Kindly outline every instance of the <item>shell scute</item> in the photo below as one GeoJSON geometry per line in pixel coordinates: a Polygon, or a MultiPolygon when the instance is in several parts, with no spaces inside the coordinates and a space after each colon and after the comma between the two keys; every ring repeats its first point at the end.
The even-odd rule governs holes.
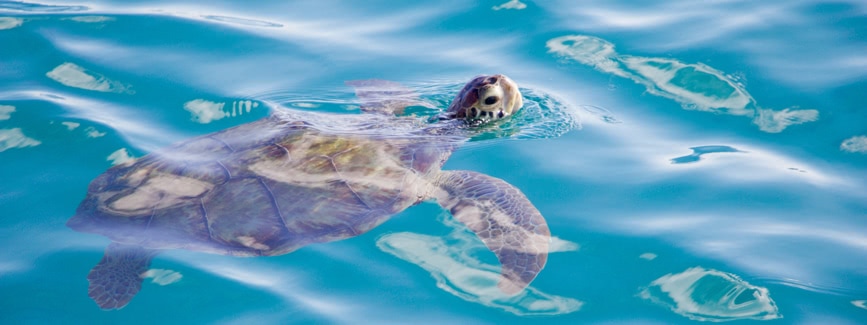
{"type": "Polygon", "coordinates": [[[258,179],[254,178],[231,179],[227,184],[214,190],[204,202],[205,218],[213,240],[231,247],[259,251],[266,251],[281,245],[287,240],[286,231],[280,212],[269,189],[258,179]],[[243,197],[246,204],[231,204],[237,202],[237,197],[243,197]]]}

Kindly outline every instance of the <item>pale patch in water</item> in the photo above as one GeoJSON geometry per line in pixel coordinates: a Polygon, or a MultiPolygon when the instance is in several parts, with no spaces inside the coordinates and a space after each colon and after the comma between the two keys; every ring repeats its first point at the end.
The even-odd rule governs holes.
{"type": "Polygon", "coordinates": [[[89,127],[84,130],[87,137],[94,138],[105,136],[106,134],[105,132],[101,132],[96,129],[97,128],[91,127],[89,127]]]}
{"type": "Polygon", "coordinates": [[[786,109],[779,111],[760,108],[742,84],[733,78],[709,66],[700,63],[690,64],[667,58],[620,55],[614,51],[614,45],[600,38],[582,35],[568,35],[550,39],[546,44],[549,52],[593,67],[600,71],[629,79],[646,87],[648,93],[671,99],[681,104],[684,109],[751,117],[756,125],[763,131],[771,133],[782,132],[787,126],[811,122],[818,119],[818,111],[811,109],[786,109]]]}
{"type": "Polygon", "coordinates": [[[23,23],[23,19],[11,17],[0,17],[0,30],[2,30],[11,29],[22,25],[23,23]]]}
{"type": "Polygon", "coordinates": [[[200,123],[205,124],[228,117],[235,117],[250,113],[252,109],[258,107],[260,103],[249,100],[232,101],[231,112],[227,109],[224,111],[225,103],[208,101],[203,99],[195,99],[184,104],[184,109],[191,112],[193,121],[200,123]]]}
{"type": "Polygon", "coordinates": [[[112,17],[102,16],[75,16],[77,17],[72,17],[68,19],[70,20],[85,23],[94,23],[110,21],[114,21],[116,19],[112,17]]]}
{"type": "Polygon", "coordinates": [[[528,6],[518,0],[511,0],[507,2],[493,7],[491,8],[494,10],[509,9],[520,10],[524,9],[528,6]]]}
{"type": "Polygon", "coordinates": [[[14,128],[10,129],[0,129],[0,152],[2,152],[9,149],[30,147],[39,145],[41,142],[35,139],[27,137],[23,133],[20,128],[14,128]]]}
{"type": "Polygon", "coordinates": [[[651,260],[653,260],[657,258],[657,255],[653,253],[648,252],[640,255],[639,258],[650,261],[651,260]]]}
{"type": "Polygon", "coordinates": [[[15,108],[14,106],[4,105],[0,105],[0,120],[6,120],[10,119],[11,115],[11,113],[15,112],[15,108]]]}
{"type": "Polygon", "coordinates": [[[222,110],[226,103],[221,103],[213,102],[202,99],[195,99],[184,104],[184,109],[191,112],[193,121],[204,124],[211,123],[209,122],[221,119],[228,115],[222,110]]]}
{"type": "Polygon", "coordinates": [[[639,295],[643,298],[668,307],[674,312],[691,319],[701,321],[724,321],[748,319],[761,320],[768,320],[781,318],[776,305],[770,297],[767,288],[754,286],[741,279],[736,275],[715,270],[709,270],[699,267],[693,267],[681,273],[665,275],[652,282],[649,286],[643,289],[639,295]]]}
{"type": "Polygon", "coordinates": [[[549,245],[549,253],[560,252],[578,251],[580,249],[580,245],[576,243],[558,238],[559,237],[552,236],[549,245]]]}
{"type": "Polygon", "coordinates": [[[101,75],[86,70],[76,64],[67,62],[56,67],[45,75],[64,85],[71,87],[102,92],[125,93],[133,93],[128,86],[116,81],[111,80],[101,75]]]}
{"type": "Polygon", "coordinates": [[[818,111],[814,110],[805,110],[791,109],[787,108],[780,111],[776,111],[767,109],[758,109],[754,122],[759,126],[761,130],[770,133],[778,133],[784,130],[787,126],[792,125],[815,121],[818,120],[818,111]]]}
{"type": "Polygon", "coordinates": [[[294,105],[292,106],[303,108],[316,108],[320,106],[319,104],[307,102],[296,102],[291,104],[294,105]]]}
{"type": "Polygon", "coordinates": [[[252,109],[259,106],[259,102],[254,102],[250,100],[244,100],[242,101],[233,101],[232,105],[232,112],[231,116],[242,115],[246,113],[250,113],[252,109]]]}
{"type": "Polygon", "coordinates": [[[248,247],[259,250],[268,250],[271,248],[266,245],[257,242],[256,239],[250,236],[239,236],[236,238],[238,242],[247,247],[248,247]]]}
{"type": "Polygon", "coordinates": [[[855,136],[844,140],[841,144],[840,149],[847,152],[858,153],[867,153],[867,136],[855,136]]]}
{"type": "Polygon", "coordinates": [[[128,163],[134,161],[135,159],[134,157],[130,156],[126,148],[122,148],[115,151],[108,156],[106,160],[111,162],[112,165],[116,165],[128,163]]]}
{"type": "Polygon", "coordinates": [[[863,309],[867,309],[867,300],[855,300],[850,302],[855,306],[863,309]]]}
{"type": "Polygon", "coordinates": [[[61,122],[61,124],[67,127],[67,129],[71,131],[79,127],[81,123],[73,122],[66,121],[68,122],[61,122]]]}
{"type": "Polygon", "coordinates": [[[140,277],[144,279],[151,278],[151,282],[163,286],[175,283],[181,280],[182,276],[179,272],[163,269],[149,269],[141,274],[140,277]]]}

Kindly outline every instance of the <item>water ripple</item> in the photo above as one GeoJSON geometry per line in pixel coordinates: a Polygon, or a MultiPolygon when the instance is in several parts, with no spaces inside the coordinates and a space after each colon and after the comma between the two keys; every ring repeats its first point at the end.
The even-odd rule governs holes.
{"type": "MultiPolygon", "coordinates": [[[[519,112],[510,118],[496,121],[478,126],[471,126],[464,123],[457,123],[453,126],[471,138],[471,145],[497,139],[534,139],[555,138],[580,127],[579,119],[574,109],[557,97],[543,90],[527,88],[520,88],[524,98],[524,106],[519,112]]],[[[354,115],[360,112],[361,101],[347,88],[308,88],[301,90],[272,91],[255,94],[250,97],[279,106],[288,107],[302,111],[321,112],[345,114],[350,112],[354,115]]],[[[437,122],[437,115],[444,112],[464,83],[444,81],[420,83],[409,82],[404,85],[420,100],[418,104],[407,108],[405,115],[415,117],[422,121],[427,120],[432,123],[437,122]]],[[[296,118],[310,121],[329,130],[339,132],[351,132],[357,129],[357,124],[352,123],[341,126],[343,121],[335,120],[331,117],[308,114],[296,118]]],[[[367,119],[371,121],[380,120],[379,116],[368,115],[360,119],[367,119]]],[[[424,125],[412,125],[414,129],[424,125]]]]}
{"type": "Polygon", "coordinates": [[[247,26],[258,27],[269,27],[276,28],[283,27],[282,24],[270,22],[262,20],[251,19],[236,17],[213,15],[203,15],[202,18],[216,21],[247,26]]]}
{"type": "Polygon", "coordinates": [[[700,2],[678,0],[650,3],[638,6],[629,1],[584,1],[579,7],[568,1],[561,0],[538,3],[550,14],[559,18],[556,23],[563,28],[624,36],[636,40],[635,46],[660,52],[682,51],[703,48],[711,51],[729,52],[744,58],[766,75],[806,89],[813,89],[818,86],[833,86],[863,79],[867,73],[867,43],[853,31],[863,25],[865,6],[863,1],[849,0],[827,3],[816,1],[784,1],[762,2],[726,1],[700,2]]]}
{"type": "MultiPolygon", "coordinates": [[[[514,296],[505,295],[497,286],[500,276],[498,267],[481,261],[471,253],[475,251],[487,250],[481,242],[472,234],[465,230],[463,226],[451,218],[441,216],[441,220],[453,230],[446,238],[406,232],[394,233],[383,236],[377,240],[377,246],[384,251],[423,268],[437,281],[437,287],[464,300],[503,310],[518,315],[528,316],[535,315],[554,315],[571,313],[579,310],[584,303],[572,298],[547,294],[533,287],[528,287],[523,291],[514,296]]],[[[556,238],[552,252],[577,250],[577,244],[556,238]]]]}
{"type": "Polygon", "coordinates": [[[671,159],[671,164],[677,164],[692,163],[696,162],[700,160],[702,155],[713,153],[728,153],[743,152],[741,151],[729,146],[706,146],[692,147],[693,152],[692,154],[671,159]]]}
{"type": "Polygon", "coordinates": [[[681,104],[684,109],[749,117],[765,132],[778,133],[790,126],[818,120],[818,111],[811,109],[798,109],[792,108],[776,111],[759,107],[743,85],[732,78],[709,66],[702,64],[690,64],[667,58],[640,57],[627,55],[621,55],[615,52],[613,44],[602,39],[583,35],[568,35],[551,39],[547,43],[549,52],[593,67],[600,71],[629,79],[646,87],[649,93],[671,99],[681,104]]]}
{"type": "Polygon", "coordinates": [[[747,319],[762,320],[769,320],[781,318],[776,303],[770,298],[768,289],[751,285],[734,274],[705,269],[701,267],[693,267],[683,272],[675,274],[668,274],[655,280],[640,292],[641,297],[662,305],[667,306],[674,312],[694,320],[715,322],[747,319]]]}
{"type": "Polygon", "coordinates": [[[37,3],[19,2],[14,2],[11,1],[7,2],[0,2],[0,10],[20,11],[38,13],[51,13],[70,12],[85,11],[90,9],[86,6],[76,6],[54,5],[41,4],[37,3]]]}

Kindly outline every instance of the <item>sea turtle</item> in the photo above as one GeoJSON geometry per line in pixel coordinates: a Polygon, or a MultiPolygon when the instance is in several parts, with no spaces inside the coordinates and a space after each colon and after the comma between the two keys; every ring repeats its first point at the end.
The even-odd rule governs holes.
{"type": "Polygon", "coordinates": [[[515,113],[523,104],[517,85],[504,75],[475,77],[459,92],[439,122],[426,122],[400,114],[405,107],[419,103],[408,89],[394,83],[378,80],[346,82],[354,87],[366,114],[338,115],[275,109],[269,117],[208,135],[201,136],[125,164],[114,166],[90,182],[86,197],[66,225],[77,231],[100,234],[112,239],[101,261],[89,272],[89,296],[103,309],[123,308],[141,288],[142,274],[148,269],[151,259],[162,249],[184,249],[239,256],[268,256],[286,254],[308,244],[334,241],[363,234],[404,209],[427,200],[435,200],[481,239],[503,264],[498,287],[506,294],[517,294],[533,280],[546,263],[550,234],[545,219],[520,190],[499,179],[472,171],[444,171],[440,169],[453,150],[467,138],[455,130],[455,122],[467,119],[500,119],[515,113]],[[331,125],[344,125],[341,132],[331,125]]]}

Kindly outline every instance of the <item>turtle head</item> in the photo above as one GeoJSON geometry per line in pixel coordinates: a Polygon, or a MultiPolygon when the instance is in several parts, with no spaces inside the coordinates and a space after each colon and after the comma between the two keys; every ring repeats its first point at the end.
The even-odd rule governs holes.
{"type": "Polygon", "coordinates": [[[523,99],[516,83],[506,76],[501,74],[487,76],[479,76],[467,83],[457,95],[449,107],[447,113],[457,118],[489,121],[501,119],[516,113],[523,106],[523,99]]]}

